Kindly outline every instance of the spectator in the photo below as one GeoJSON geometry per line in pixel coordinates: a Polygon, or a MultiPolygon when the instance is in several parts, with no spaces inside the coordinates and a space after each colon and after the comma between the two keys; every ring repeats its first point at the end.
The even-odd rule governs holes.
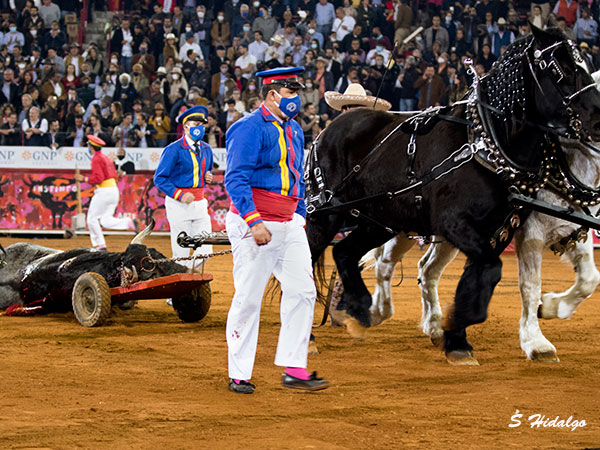
{"type": "Polygon", "coordinates": [[[441,27],[441,21],[439,16],[434,16],[432,20],[432,26],[428,28],[424,31],[425,47],[426,50],[431,51],[435,41],[440,41],[440,51],[443,53],[448,51],[449,45],[449,37],[448,33],[445,28],[441,27]]]}
{"type": "Polygon", "coordinates": [[[241,99],[242,101],[245,105],[249,105],[250,99],[259,96],[257,87],[256,82],[254,79],[250,79],[242,93],[241,99]]]}
{"type": "Polygon", "coordinates": [[[426,68],[422,76],[414,83],[413,87],[419,90],[418,110],[419,109],[423,110],[430,106],[440,106],[444,100],[446,89],[442,79],[436,73],[433,65],[429,64],[426,68]]]}
{"type": "Polygon", "coordinates": [[[50,30],[47,31],[43,39],[43,48],[46,53],[49,49],[53,49],[56,52],[61,51],[66,42],[66,36],[63,31],[60,30],[58,21],[53,21],[50,25],[50,30]]]}
{"type": "Polygon", "coordinates": [[[112,144],[109,133],[102,125],[101,120],[101,116],[96,114],[92,114],[89,118],[88,123],[85,134],[86,136],[93,135],[101,139],[106,142],[107,146],[111,146],[112,144]]]}
{"type": "Polygon", "coordinates": [[[276,35],[271,38],[272,45],[268,47],[265,53],[265,62],[268,64],[273,61],[276,61],[276,64],[279,65],[283,64],[285,55],[287,51],[287,40],[281,35],[276,35]]]}
{"type": "Polygon", "coordinates": [[[205,59],[204,58],[202,51],[199,45],[195,42],[194,33],[189,31],[185,36],[186,39],[185,44],[182,45],[179,51],[179,60],[185,63],[190,61],[187,55],[188,50],[193,50],[201,59],[205,59]]]}
{"type": "Polygon", "coordinates": [[[168,33],[165,38],[165,44],[162,52],[163,60],[166,64],[169,58],[173,58],[177,62],[179,61],[178,54],[178,50],[175,44],[176,40],[176,36],[172,33],[168,33]]]}
{"type": "Polygon", "coordinates": [[[534,15],[534,8],[539,6],[540,10],[542,19],[544,23],[548,20],[548,17],[550,13],[550,4],[548,0],[533,0],[531,3],[531,9],[530,11],[531,15],[534,15]]]}
{"type": "Polygon", "coordinates": [[[44,24],[49,29],[53,21],[57,23],[61,20],[61,11],[58,5],[54,3],[50,0],[42,0],[42,4],[39,8],[39,15],[44,24]]]}
{"type": "Polygon", "coordinates": [[[133,113],[125,113],[122,118],[121,123],[114,127],[112,134],[112,140],[116,146],[120,148],[126,146],[127,139],[128,133],[132,130],[133,126],[133,113]]]}
{"type": "Polygon", "coordinates": [[[156,69],[154,56],[148,52],[148,43],[144,41],[139,45],[139,52],[132,56],[132,63],[134,67],[137,63],[142,66],[145,77],[149,80],[152,79],[155,74],[155,69],[156,69]]]}
{"type": "Polygon", "coordinates": [[[75,68],[75,75],[79,77],[81,72],[82,67],[84,62],[84,58],[79,54],[80,46],[76,43],[72,43],[69,49],[69,53],[64,59],[65,66],[72,64],[75,68]]]}
{"type": "Polygon", "coordinates": [[[119,76],[118,80],[113,97],[114,100],[120,102],[125,112],[131,112],[133,108],[133,103],[139,96],[139,95],[131,81],[131,77],[128,73],[124,73],[119,76]]]}
{"type": "Polygon", "coordinates": [[[207,123],[205,126],[205,134],[202,140],[207,143],[213,148],[223,147],[224,141],[223,143],[224,134],[220,127],[218,126],[216,118],[214,114],[209,114],[207,117],[207,123]]]}
{"type": "Polygon", "coordinates": [[[242,76],[247,79],[251,78],[255,70],[255,67],[257,62],[256,58],[248,53],[248,44],[244,42],[241,44],[239,49],[240,55],[235,62],[236,66],[241,68],[242,72],[242,76]]]}
{"type": "Polygon", "coordinates": [[[235,99],[230,98],[225,102],[226,108],[221,114],[219,118],[219,127],[224,130],[227,131],[231,125],[241,117],[240,113],[235,110],[235,99]]]}
{"type": "Polygon", "coordinates": [[[61,77],[58,72],[54,71],[55,72],[50,72],[45,82],[42,84],[40,92],[42,102],[44,102],[52,95],[56,95],[61,101],[66,99],[66,94],[67,92],[64,88],[61,82],[61,77]]]}
{"type": "Polygon", "coordinates": [[[298,35],[294,37],[293,46],[288,50],[292,57],[292,62],[294,66],[300,66],[301,64],[307,49],[303,44],[303,41],[301,36],[298,35]]]}
{"type": "Polygon", "coordinates": [[[131,175],[135,174],[135,165],[133,161],[126,159],[126,153],[125,149],[121,146],[117,151],[117,157],[114,162],[115,168],[119,177],[121,177],[124,175],[131,175]]]}
{"type": "Polygon", "coordinates": [[[32,96],[29,94],[24,94],[21,98],[21,110],[18,117],[18,123],[21,124],[26,117],[27,119],[29,112],[29,108],[32,106],[33,102],[32,96]]]}
{"type": "Polygon", "coordinates": [[[359,5],[357,9],[357,17],[356,19],[358,24],[361,25],[363,32],[367,34],[371,33],[372,30],[375,25],[377,19],[375,9],[370,6],[370,0],[361,0],[359,5]]]}
{"type": "Polygon", "coordinates": [[[136,124],[130,132],[128,136],[132,138],[132,146],[142,148],[154,147],[152,135],[156,133],[156,131],[153,126],[147,123],[148,116],[142,112],[140,113],[136,113],[136,124]]]}
{"type": "Polygon", "coordinates": [[[24,134],[24,146],[45,146],[45,138],[44,136],[48,129],[48,124],[46,120],[40,117],[40,109],[34,106],[30,108],[28,117],[20,124],[24,134]]]}
{"type": "Polygon", "coordinates": [[[337,16],[333,22],[333,32],[335,33],[337,41],[341,42],[346,36],[352,32],[356,23],[355,19],[352,16],[346,15],[345,11],[343,7],[338,7],[335,12],[337,16]]]}
{"type": "Polygon", "coordinates": [[[225,97],[226,92],[231,89],[236,85],[235,81],[233,80],[229,71],[229,62],[226,60],[221,63],[219,72],[213,75],[211,81],[211,96],[213,100],[222,101],[225,97]]]}
{"type": "Polygon", "coordinates": [[[81,85],[80,81],[76,74],[76,67],[72,64],[68,64],[65,76],[61,80],[62,85],[67,91],[71,88],[78,89],[81,85]]]}
{"type": "Polygon", "coordinates": [[[181,112],[181,109],[187,109],[186,102],[187,90],[180,88],[177,94],[177,100],[173,103],[169,112],[169,116],[172,127],[171,128],[173,131],[173,125],[177,123],[176,119],[181,112]]]}
{"type": "Polygon", "coordinates": [[[134,88],[137,93],[141,93],[149,87],[149,81],[144,72],[143,67],[141,64],[138,63],[133,65],[133,71],[131,75],[131,82],[134,88]]]}
{"type": "Polygon", "coordinates": [[[219,11],[217,15],[217,20],[212,24],[211,35],[212,41],[215,46],[219,45],[228,46],[230,42],[230,24],[225,21],[225,15],[223,11],[219,11]]]}
{"type": "Polygon", "coordinates": [[[2,40],[2,44],[6,45],[10,54],[12,54],[15,46],[18,45],[22,47],[25,45],[25,39],[23,33],[17,30],[16,20],[11,20],[9,24],[9,28],[8,32],[3,35],[2,40]]]}
{"type": "Polygon", "coordinates": [[[260,31],[262,34],[262,39],[268,42],[274,35],[278,27],[277,20],[269,15],[268,10],[266,6],[260,6],[258,14],[258,17],[255,18],[252,25],[252,32],[260,31]]]}
{"type": "Polygon", "coordinates": [[[315,13],[316,27],[317,31],[325,36],[329,36],[331,32],[333,23],[336,17],[334,6],[326,0],[319,0],[315,8],[315,13]]]}
{"type": "Polygon", "coordinates": [[[197,40],[201,48],[204,59],[208,59],[210,55],[209,49],[210,47],[210,32],[212,28],[212,22],[211,17],[206,17],[206,9],[204,5],[199,5],[196,9],[196,15],[190,19],[193,30],[195,31],[197,40]]]}
{"type": "Polygon", "coordinates": [[[489,44],[485,43],[482,48],[482,53],[478,56],[477,62],[483,66],[486,74],[491,69],[493,64],[497,59],[494,54],[491,53],[491,48],[489,44]]]}
{"type": "Polygon", "coordinates": [[[67,129],[67,134],[66,145],[76,147],[82,147],[84,142],[85,130],[83,118],[83,115],[76,115],[74,118],[74,124],[67,129]]]}
{"type": "Polygon", "coordinates": [[[241,38],[242,42],[246,41],[245,42],[249,43],[253,41],[253,36],[254,34],[250,23],[244,23],[242,27],[242,31],[241,32],[238,36],[241,38]]]}
{"type": "Polygon", "coordinates": [[[256,58],[257,62],[264,62],[265,58],[265,54],[268,47],[267,43],[263,41],[263,32],[257,29],[254,33],[254,41],[248,45],[248,49],[249,53],[256,58]]]}
{"type": "Polygon", "coordinates": [[[382,56],[386,65],[389,60],[392,53],[384,47],[384,41],[380,39],[377,43],[376,47],[368,52],[365,61],[366,64],[371,66],[375,65],[375,58],[378,54],[382,56]]]}
{"type": "Polygon", "coordinates": [[[19,95],[19,89],[18,85],[14,83],[14,72],[11,68],[4,69],[3,78],[3,82],[2,87],[0,90],[0,104],[8,103],[13,104],[17,104],[17,100],[19,95]]]}
{"type": "Polygon", "coordinates": [[[530,19],[530,22],[536,27],[540,29],[544,29],[546,24],[546,22],[543,17],[541,7],[538,5],[532,4],[532,11],[530,19]]]}
{"type": "Polygon", "coordinates": [[[21,127],[18,122],[17,112],[11,112],[8,117],[7,121],[3,123],[0,127],[0,145],[7,146],[13,146],[22,145],[21,127]]]}
{"type": "Polygon", "coordinates": [[[187,92],[189,90],[187,82],[183,76],[181,68],[177,67],[174,67],[169,74],[169,84],[168,99],[171,104],[175,102],[179,89],[183,89],[187,92]]]}
{"type": "Polygon", "coordinates": [[[149,118],[149,123],[155,130],[153,134],[152,133],[153,146],[160,147],[164,147],[168,144],[171,127],[170,118],[165,113],[165,107],[159,103],[154,106],[154,114],[149,118]]]}
{"type": "Polygon", "coordinates": [[[498,30],[492,37],[492,45],[493,53],[496,58],[499,58],[501,54],[500,49],[509,45],[515,40],[515,36],[512,32],[505,29],[506,25],[506,20],[502,17],[498,19],[498,30]]]}
{"type": "Polygon", "coordinates": [[[54,71],[61,75],[65,74],[65,67],[64,60],[58,54],[56,49],[52,48],[48,48],[46,62],[52,65],[54,71]]]}
{"type": "Polygon", "coordinates": [[[232,44],[227,50],[227,57],[230,61],[234,62],[240,55],[239,48],[241,44],[241,40],[239,36],[234,36],[232,40],[232,44]]]}
{"type": "MultiPolygon", "coordinates": [[[[247,79],[243,77],[242,70],[238,65],[234,69],[234,75],[233,80],[235,83],[236,88],[240,90],[241,91],[245,89],[248,81],[247,79]]],[[[231,90],[227,90],[225,94],[225,98],[226,97],[230,96],[231,90]]]]}
{"type": "Polygon", "coordinates": [[[572,27],[580,16],[580,11],[578,2],[575,0],[558,0],[554,7],[553,12],[556,17],[564,17],[566,24],[570,27],[572,27]]]}
{"type": "Polygon", "coordinates": [[[480,22],[486,22],[488,14],[492,14],[492,21],[496,14],[496,6],[495,2],[488,0],[481,0],[475,7],[476,14],[480,22]]]}
{"type": "Polygon", "coordinates": [[[58,100],[55,95],[50,95],[47,100],[41,111],[42,117],[50,124],[53,120],[58,120],[59,116],[59,110],[58,100]]]}
{"type": "Polygon", "coordinates": [[[188,83],[191,86],[196,86],[204,90],[205,93],[209,93],[211,88],[211,74],[207,69],[205,60],[197,59],[196,68],[193,72],[188,83]]]}
{"type": "Polygon", "coordinates": [[[316,112],[315,105],[309,102],[309,103],[304,104],[304,110],[302,115],[300,119],[300,123],[303,131],[304,137],[305,146],[309,147],[312,142],[314,137],[316,136],[315,132],[315,128],[318,128],[319,120],[319,116],[316,112]]]}
{"type": "Polygon", "coordinates": [[[87,56],[85,58],[85,62],[88,63],[89,69],[91,74],[95,76],[99,76],[103,74],[104,68],[104,64],[102,60],[98,55],[97,48],[93,45],[88,48],[87,52],[87,56]]]}
{"type": "Polygon", "coordinates": [[[413,14],[412,10],[408,4],[408,0],[401,0],[399,6],[398,4],[395,20],[395,29],[394,40],[401,43],[410,33],[410,31],[413,19],[413,14]]]}
{"type": "Polygon", "coordinates": [[[383,47],[388,50],[391,51],[393,47],[388,37],[383,35],[380,27],[376,26],[372,29],[371,37],[369,40],[369,48],[372,49],[379,43],[383,42],[383,47]]]}
{"type": "Polygon", "coordinates": [[[589,8],[581,8],[581,17],[577,19],[577,20],[574,26],[573,31],[578,43],[585,42],[589,44],[590,46],[595,44],[597,42],[598,34],[598,23],[591,17],[589,8]]]}
{"type": "Polygon", "coordinates": [[[251,18],[249,14],[249,7],[246,3],[242,3],[239,8],[239,14],[232,18],[231,23],[231,36],[238,36],[242,34],[243,26],[251,21],[251,18]]]}
{"type": "Polygon", "coordinates": [[[399,74],[397,79],[400,89],[399,111],[415,111],[417,104],[416,95],[418,90],[415,88],[415,84],[419,77],[419,74],[416,65],[416,61],[415,57],[411,55],[406,58],[404,70],[399,74]]]}
{"type": "Polygon", "coordinates": [[[327,106],[324,99],[324,93],[327,91],[333,91],[335,84],[333,77],[333,75],[325,70],[326,66],[328,62],[324,57],[318,57],[316,61],[316,71],[314,79],[315,85],[315,89],[319,92],[319,96],[318,109],[320,115],[326,112],[327,106]]]}
{"type": "Polygon", "coordinates": [[[64,145],[65,138],[64,134],[60,130],[60,125],[59,120],[55,119],[55,120],[50,121],[49,130],[47,134],[46,133],[47,146],[54,150],[56,150],[64,145]]]}
{"type": "Polygon", "coordinates": [[[41,35],[43,31],[45,31],[44,21],[39,14],[39,10],[36,5],[32,5],[29,9],[29,15],[24,19],[23,24],[23,28],[27,30],[35,29],[36,31],[35,35],[37,36],[41,35]]]}
{"type": "Polygon", "coordinates": [[[112,129],[117,126],[122,122],[123,118],[123,107],[121,102],[117,101],[113,101],[110,105],[110,113],[106,123],[110,129],[112,129]]]}

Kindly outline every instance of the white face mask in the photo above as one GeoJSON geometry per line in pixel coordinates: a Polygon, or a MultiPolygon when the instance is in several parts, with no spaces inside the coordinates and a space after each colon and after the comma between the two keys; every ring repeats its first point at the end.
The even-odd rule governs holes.
{"type": "Polygon", "coordinates": [[[172,77],[174,81],[177,81],[179,79],[179,75],[177,74],[172,74],[172,77]]]}
{"type": "Polygon", "coordinates": [[[198,17],[202,19],[204,17],[205,13],[201,11],[197,13],[198,17]]]}
{"type": "Polygon", "coordinates": [[[224,20],[224,16],[218,16],[218,18],[217,18],[219,22],[225,21],[224,20]]]}
{"type": "Polygon", "coordinates": [[[118,59],[111,59],[111,63],[116,64],[118,64],[118,59]]]}

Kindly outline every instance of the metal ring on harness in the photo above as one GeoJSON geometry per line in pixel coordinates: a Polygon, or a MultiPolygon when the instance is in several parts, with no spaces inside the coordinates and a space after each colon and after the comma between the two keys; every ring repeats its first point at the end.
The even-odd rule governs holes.
{"type": "Polygon", "coordinates": [[[154,271],[156,267],[156,263],[151,256],[147,256],[143,258],[142,258],[140,262],[140,266],[142,271],[147,272],[152,272],[154,271]],[[146,259],[147,260],[152,264],[151,268],[147,269],[149,268],[144,267],[144,263],[146,259]]]}

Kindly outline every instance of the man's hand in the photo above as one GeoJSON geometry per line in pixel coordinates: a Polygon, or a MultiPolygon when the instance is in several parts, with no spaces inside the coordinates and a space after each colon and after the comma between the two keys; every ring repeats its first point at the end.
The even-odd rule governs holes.
{"type": "Polygon", "coordinates": [[[263,222],[259,222],[259,223],[255,225],[250,228],[252,235],[257,245],[261,246],[268,244],[271,240],[272,235],[263,222]]]}
{"type": "Polygon", "coordinates": [[[181,202],[185,204],[189,204],[193,202],[195,198],[193,194],[189,192],[185,192],[181,198],[181,202]]]}
{"type": "Polygon", "coordinates": [[[211,183],[213,179],[213,174],[210,172],[206,172],[204,178],[206,183],[211,183]]]}

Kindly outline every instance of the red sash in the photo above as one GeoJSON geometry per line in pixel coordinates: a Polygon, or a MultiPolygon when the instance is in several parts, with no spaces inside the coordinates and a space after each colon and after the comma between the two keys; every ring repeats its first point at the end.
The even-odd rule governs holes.
{"type": "MultiPolygon", "coordinates": [[[[256,208],[262,219],[266,221],[286,222],[292,220],[293,215],[296,210],[299,198],[287,196],[261,189],[256,188],[252,188],[253,198],[256,208]]],[[[230,211],[239,215],[239,211],[235,207],[231,202],[230,211]]]]}

